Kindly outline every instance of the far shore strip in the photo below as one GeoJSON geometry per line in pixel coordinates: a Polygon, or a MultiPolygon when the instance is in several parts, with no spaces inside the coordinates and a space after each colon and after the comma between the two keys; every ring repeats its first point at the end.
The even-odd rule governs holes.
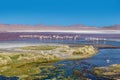
{"type": "Polygon", "coordinates": [[[84,34],[86,33],[89,34],[87,33],[91,34],[95,33],[96,34],[120,34],[120,30],[15,30],[13,31],[5,31],[8,32],[57,32],[70,33],[83,33],[84,34]]]}

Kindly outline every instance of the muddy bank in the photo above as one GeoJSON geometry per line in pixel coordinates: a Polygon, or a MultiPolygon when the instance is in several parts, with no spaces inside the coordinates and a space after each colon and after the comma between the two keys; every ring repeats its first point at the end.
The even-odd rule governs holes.
{"type": "Polygon", "coordinates": [[[86,45],[91,45],[98,49],[120,49],[120,46],[111,45],[105,44],[69,44],[70,47],[82,47],[86,45]]]}
{"type": "Polygon", "coordinates": [[[120,64],[115,64],[105,67],[98,67],[94,68],[94,73],[95,71],[96,75],[106,78],[107,78],[111,80],[120,80],[120,64]]]}

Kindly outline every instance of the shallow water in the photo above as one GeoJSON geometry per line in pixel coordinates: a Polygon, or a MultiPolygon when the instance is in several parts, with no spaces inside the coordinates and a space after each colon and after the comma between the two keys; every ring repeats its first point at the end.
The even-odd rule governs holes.
{"type": "Polygon", "coordinates": [[[20,78],[16,77],[10,77],[0,76],[0,80],[18,80],[20,78]]]}
{"type": "MultiPolygon", "coordinates": [[[[76,70],[81,70],[79,71],[85,74],[82,76],[85,76],[90,79],[95,80],[107,80],[109,79],[100,78],[94,75],[93,72],[93,68],[95,67],[108,66],[112,64],[120,64],[120,49],[101,49],[100,48],[99,53],[92,57],[87,59],[81,60],[67,60],[58,62],[53,65],[57,66],[59,64],[64,64],[64,66],[60,67],[58,70],[60,69],[61,71],[61,69],[65,71],[66,72],[64,76],[66,77],[72,75],[73,75],[73,71],[76,70]]],[[[52,44],[58,45],[60,42],[60,44],[63,43],[61,44],[67,43],[71,43],[68,41],[69,42],[64,41],[58,42],[59,41],[55,42],[55,41],[51,43],[52,42],[47,42],[43,41],[45,42],[37,41],[39,42],[35,41],[9,41],[5,42],[7,41],[3,41],[1,42],[0,43],[0,48],[5,48],[20,47],[24,46],[37,45],[52,44]]],[[[16,80],[19,79],[15,77],[9,78],[1,76],[0,75],[0,79],[4,80],[8,79],[12,80],[16,80]]],[[[118,42],[105,42],[104,44],[120,45],[120,43],[118,42]]],[[[84,42],[84,41],[78,41],[73,43],[77,44],[84,44],[84,42]]],[[[89,43],[87,42],[85,42],[85,43],[89,43]]],[[[59,75],[61,74],[56,74],[59,75]]],[[[52,77],[54,77],[53,75],[52,77]]]]}
{"type": "Polygon", "coordinates": [[[84,61],[91,64],[98,66],[108,66],[112,64],[120,64],[120,49],[101,49],[99,52],[99,53],[92,57],[88,59],[82,60],[83,61],[84,61]]]}
{"type": "Polygon", "coordinates": [[[83,73],[84,73],[87,78],[94,80],[110,80],[108,79],[104,79],[106,78],[96,77],[98,76],[94,75],[93,68],[95,67],[108,66],[112,64],[120,64],[120,49],[101,49],[99,52],[99,53],[92,57],[87,59],[81,60],[69,60],[61,61],[55,64],[55,66],[59,64],[64,64],[64,69],[67,73],[66,72],[66,76],[72,75],[74,70],[78,70],[83,73]],[[109,60],[109,62],[105,61],[108,60],[109,60]]]}
{"type": "Polygon", "coordinates": [[[49,45],[50,44],[55,45],[68,44],[108,44],[113,45],[120,46],[120,42],[114,41],[92,41],[78,40],[15,40],[11,41],[0,41],[0,48],[7,48],[20,47],[26,46],[37,45],[42,45],[46,44],[44,45],[48,44],[49,45]]]}

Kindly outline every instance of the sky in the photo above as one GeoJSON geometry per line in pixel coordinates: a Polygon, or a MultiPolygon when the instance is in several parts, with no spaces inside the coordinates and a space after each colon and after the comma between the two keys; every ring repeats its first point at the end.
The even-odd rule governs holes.
{"type": "Polygon", "coordinates": [[[35,25],[39,24],[48,25],[54,25],[65,26],[69,25],[80,24],[88,26],[95,26],[99,27],[112,25],[119,24],[120,24],[120,0],[0,0],[0,24],[26,24],[35,25]]]}

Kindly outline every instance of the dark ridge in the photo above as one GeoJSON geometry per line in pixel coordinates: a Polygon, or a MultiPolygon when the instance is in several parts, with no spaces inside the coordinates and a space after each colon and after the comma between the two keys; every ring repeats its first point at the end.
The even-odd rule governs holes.
{"type": "Polygon", "coordinates": [[[109,45],[105,44],[69,44],[70,47],[82,47],[87,45],[91,45],[98,49],[120,49],[120,46],[109,45]]]}

